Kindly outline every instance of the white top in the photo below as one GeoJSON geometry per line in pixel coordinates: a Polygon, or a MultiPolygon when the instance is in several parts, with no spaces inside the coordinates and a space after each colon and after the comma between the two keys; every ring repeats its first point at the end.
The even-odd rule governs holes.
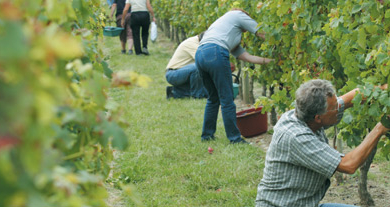
{"type": "Polygon", "coordinates": [[[131,6],[131,11],[134,12],[144,11],[148,11],[146,4],[146,0],[126,0],[126,5],[128,2],[131,6]]]}
{"type": "Polygon", "coordinates": [[[185,40],[181,43],[175,51],[167,66],[167,69],[179,69],[187,65],[195,62],[195,56],[197,49],[199,45],[199,40],[198,36],[194,36],[185,40]]]}

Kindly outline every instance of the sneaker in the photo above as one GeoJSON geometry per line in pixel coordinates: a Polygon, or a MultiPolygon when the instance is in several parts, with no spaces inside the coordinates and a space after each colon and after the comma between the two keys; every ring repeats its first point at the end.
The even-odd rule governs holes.
{"type": "Polygon", "coordinates": [[[129,55],[132,55],[133,54],[133,50],[130,49],[128,52],[129,55]]]}
{"type": "Polygon", "coordinates": [[[240,138],[236,140],[230,140],[230,144],[250,144],[250,143],[246,141],[242,138],[240,138]]]}
{"type": "Polygon", "coordinates": [[[123,54],[126,54],[126,50],[121,50],[122,55],[123,54]]]}
{"type": "Polygon", "coordinates": [[[145,47],[142,49],[142,53],[146,55],[149,55],[148,49],[145,47]]]}
{"type": "Polygon", "coordinates": [[[171,86],[167,86],[166,89],[166,97],[167,99],[174,98],[173,93],[173,87],[171,86]]]}

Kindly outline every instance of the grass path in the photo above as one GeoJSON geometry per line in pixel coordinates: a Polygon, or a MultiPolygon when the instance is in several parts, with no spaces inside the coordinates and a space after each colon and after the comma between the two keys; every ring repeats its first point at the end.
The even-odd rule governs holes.
{"type": "MultiPolygon", "coordinates": [[[[140,201],[145,206],[253,206],[257,191],[257,185],[261,179],[264,160],[264,153],[257,147],[250,145],[230,145],[225,135],[221,115],[218,119],[217,141],[204,143],[200,141],[200,137],[204,110],[206,100],[183,99],[179,100],[167,100],[165,96],[165,89],[168,84],[165,79],[165,68],[176,46],[160,34],[156,43],[149,43],[150,56],[120,55],[120,44],[118,38],[104,37],[104,53],[108,59],[110,67],[114,70],[132,70],[148,76],[154,80],[147,89],[134,88],[129,90],[121,89],[114,89],[110,91],[110,96],[125,108],[122,116],[129,124],[126,130],[131,146],[116,159],[117,169],[114,178],[123,178],[132,183],[140,201]],[[215,149],[213,154],[208,154],[208,147],[215,149]]],[[[111,201],[110,206],[134,206],[134,201],[124,196],[117,195],[116,199],[111,201]]]]}

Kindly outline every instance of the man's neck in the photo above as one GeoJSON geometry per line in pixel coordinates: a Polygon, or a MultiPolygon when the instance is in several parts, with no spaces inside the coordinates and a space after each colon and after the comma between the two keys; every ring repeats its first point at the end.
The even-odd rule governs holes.
{"type": "Polygon", "coordinates": [[[306,123],[309,128],[315,133],[322,127],[317,123],[314,122],[314,121],[310,121],[306,123]]]}

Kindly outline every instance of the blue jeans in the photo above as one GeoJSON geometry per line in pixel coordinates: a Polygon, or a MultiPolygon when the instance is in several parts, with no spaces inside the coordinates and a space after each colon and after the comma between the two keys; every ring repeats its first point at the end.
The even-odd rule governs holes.
{"type": "Polygon", "coordinates": [[[232,76],[230,67],[229,54],[228,50],[218,45],[209,43],[199,46],[195,56],[195,61],[204,85],[208,92],[209,96],[206,105],[204,115],[204,120],[201,138],[203,139],[207,139],[214,136],[216,129],[219,108],[221,105],[222,116],[226,134],[229,140],[232,141],[242,138],[240,132],[237,126],[236,117],[236,106],[234,102],[233,93],[232,76]]]}
{"type": "Polygon", "coordinates": [[[207,98],[207,92],[203,85],[202,81],[200,78],[198,70],[196,67],[195,63],[193,63],[176,70],[168,70],[166,73],[166,79],[173,87],[173,94],[174,98],[182,98],[186,97],[201,98],[207,98]]]}
{"type": "Polygon", "coordinates": [[[358,206],[350,205],[343,204],[331,203],[323,203],[325,204],[320,204],[319,207],[356,207],[358,206]]]}

